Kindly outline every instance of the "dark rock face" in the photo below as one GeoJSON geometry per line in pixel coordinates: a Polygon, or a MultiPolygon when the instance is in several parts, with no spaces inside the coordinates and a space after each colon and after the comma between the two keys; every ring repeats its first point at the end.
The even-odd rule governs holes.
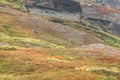
{"type": "Polygon", "coordinates": [[[46,9],[57,10],[63,11],[64,10],[70,12],[81,12],[81,8],[80,3],[73,0],[37,0],[32,2],[32,7],[40,8],[44,9],[42,8],[46,9]]]}
{"type": "Polygon", "coordinates": [[[120,37],[120,24],[112,23],[113,24],[109,25],[109,27],[113,34],[120,37]]]}
{"type": "Polygon", "coordinates": [[[35,0],[31,2],[33,4],[29,4],[29,2],[25,4],[28,4],[28,8],[27,6],[28,11],[32,12],[32,13],[48,17],[55,17],[68,20],[73,20],[78,21],[80,17],[80,15],[82,12],[82,7],[81,9],[80,3],[74,0],[35,0]]]}
{"type": "Polygon", "coordinates": [[[117,26],[120,26],[120,9],[119,11],[120,5],[120,0],[85,0],[83,3],[88,5],[82,5],[81,7],[80,3],[75,0],[31,0],[33,1],[28,8],[31,12],[36,14],[48,17],[55,17],[63,19],[66,19],[75,21],[79,21],[81,17],[80,18],[80,14],[84,15],[84,17],[86,20],[90,20],[91,22],[91,26],[95,27],[97,29],[102,30],[101,26],[106,26],[107,29],[111,30],[112,33],[118,36],[120,36],[120,27],[117,26]],[[91,3],[92,1],[92,5],[91,3]]]}

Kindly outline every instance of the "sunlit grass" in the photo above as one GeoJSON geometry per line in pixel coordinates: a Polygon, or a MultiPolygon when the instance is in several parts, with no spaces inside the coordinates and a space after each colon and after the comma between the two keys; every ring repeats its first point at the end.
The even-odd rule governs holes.
{"type": "Polygon", "coordinates": [[[14,37],[8,36],[2,33],[0,33],[0,40],[3,41],[8,42],[12,43],[10,42],[14,43],[12,42],[17,43],[23,44],[21,45],[24,47],[30,47],[35,46],[47,48],[65,48],[65,47],[54,44],[40,39],[36,39],[23,37],[14,37]]]}
{"type": "Polygon", "coordinates": [[[24,0],[0,0],[0,3],[5,4],[17,9],[21,9],[22,10],[23,9],[22,5],[22,1],[24,0]]]}

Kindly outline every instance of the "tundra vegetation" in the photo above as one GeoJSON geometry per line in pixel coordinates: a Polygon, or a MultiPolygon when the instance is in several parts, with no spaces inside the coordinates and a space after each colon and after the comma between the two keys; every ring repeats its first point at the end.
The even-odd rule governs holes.
{"type": "MultiPolygon", "coordinates": [[[[80,23],[80,22],[62,19],[51,17],[50,18],[36,15],[28,12],[22,11],[20,11],[23,9],[22,4],[22,0],[0,0],[0,80],[120,80],[120,38],[110,33],[109,29],[106,27],[102,25],[102,30],[99,30],[94,27],[90,25],[90,20],[86,20],[86,25],[80,23]]],[[[79,0],[82,1],[84,0],[79,0]]]]}

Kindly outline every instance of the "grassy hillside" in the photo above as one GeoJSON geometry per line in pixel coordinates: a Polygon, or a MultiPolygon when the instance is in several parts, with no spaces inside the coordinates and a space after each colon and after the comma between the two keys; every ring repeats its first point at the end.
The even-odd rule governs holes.
{"type": "Polygon", "coordinates": [[[11,51],[4,51],[0,51],[0,64],[1,62],[0,69],[0,79],[7,80],[28,80],[26,79],[33,80],[59,80],[63,79],[68,80],[85,80],[83,79],[92,80],[117,80],[118,77],[119,79],[119,57],[107,56],[103,55],[99,53],[97,54],[92,54],[95,52],[87,52],[77,51],[73,49],[33,49],[21,49],[23,50],[11,51]]]}
{"type": "Polygon", "coordinates": [[[9,35],[12,36],[16,37],[20,36],[25,37],[29,37],[39,39],[41,39],[55,44],[60,45],[67,47],[78,46],[85,44],[93,43],[98,42],[102,43],[103,41],[96,37],[91,35],[91,34],[88,33],[81,30],[78,30],[64,25],[51,22],[46,19],[42,17],[33,15],[18,11],[14,9],[9,8],[1,7],[1,20],[0,18],[1,25],[1,29],[2,27],[1,31],[5,31],[4,33],[9,35]]]}
{"type": "Polygon", "coordinates": [[[97,37],[102,40],[107,44],[111,46],[117,47],[118,48],[119,47],[120,49],[120,38],[116,36],[111,33],[107,26],[102,25],[101,28],[104,30],[99,30],[92,26],[91,27],[91,23],[88,23],[91,21],[87,20],[84,22],[87,24],[81,24],[78,22],[77,22],[66,20],[61,19],[57,18],[49,18],[50,21],[56,22],[61,24],[66,25],[75,29],[84,31],[90,33],[92,35],[97,37]]]}
{"type": "Polygon", "coordinates": [[[34,15],[29,13],[22,12],[5,6],[0,6],[0,80],[119,80],[120,76],[120,59],[119,57],[120,51],[110,46],[106,45],[105,40],[105,39],[118,40],[119,42],[119,38],[117,38],[109,34],[104,32],[101,32],[89,26],[84,26],[75,22],[67,21],[62,20],[60,24],[49,21],[48,19],[43,17],[34,15]]]}
{"type": "Polygon", "coordinates": [[[23,9],[23,5],[22,4],[23,0],[0,0],[0,4],[4,4],[5,6],[5,4],[10,6],[11,7],[22,10],[23,9]]]}

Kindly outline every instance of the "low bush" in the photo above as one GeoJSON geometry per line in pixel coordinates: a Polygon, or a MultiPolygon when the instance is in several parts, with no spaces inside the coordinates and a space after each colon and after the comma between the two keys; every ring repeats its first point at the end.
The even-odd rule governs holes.
{"type": "Polygon", "coordinates": [[[108,76],[118,76],[120,73],[120,72],[117,68],[113,68],[99,67],[93,67],[83,66],[81,67],[77,67],[74,69],[81,71],[87,71],[98,74],[102,74],[108,76]]]}
{"type": "Polygon", "coordinates": [[[94,67],[90,68],[90,71],[98,74],[103,74],[109,76],[113,75],[111,76],[118,76],[116,75],[120,74],[120,71],[116,70],[118,69],[113,69],[103,68],[105,67],[101,68],[97,67],[94,67]]]}
{"type": "Polygon", "coordinates": [[[116,77],[110,76],[106,76],[104,77],[103,77],[99,80],[117,80],[116,77]]]}
{"type": "Polygon", "coordinates": [[[17,50],[18,47],[16,46],[0,46],[0,50],[17,50]]]}

